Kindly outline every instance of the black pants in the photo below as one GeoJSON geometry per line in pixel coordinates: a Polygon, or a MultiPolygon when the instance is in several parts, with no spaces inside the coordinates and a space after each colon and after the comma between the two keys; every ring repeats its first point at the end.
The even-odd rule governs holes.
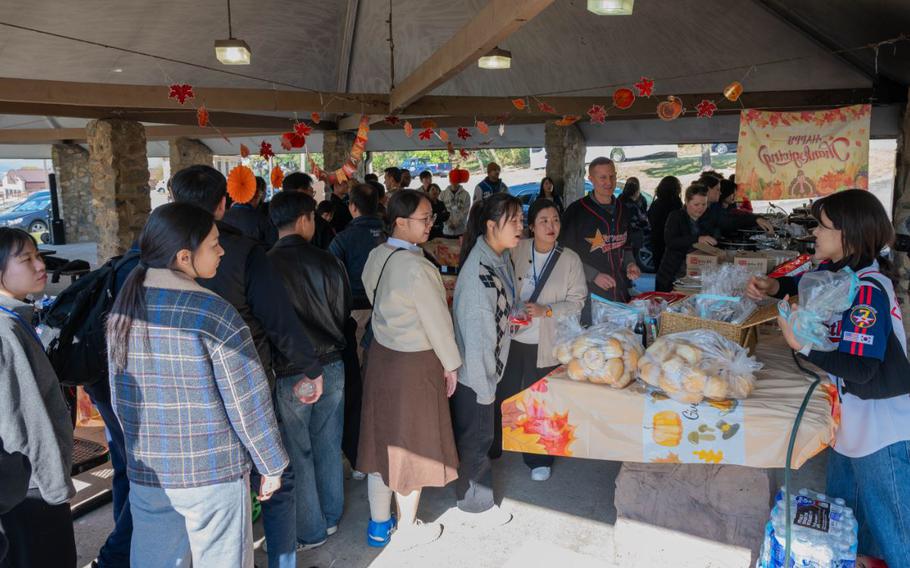
{"type": "MultiPolygon", "coordinates": [[[[495,406],[494,429],[494,437],[489,456],[494,459],[499,458],[502,453],[502,403],[508,398],[531,386],[557,367],[537,368],[538,345],[534,344],[526,344],[513,340],[510,345],[510,349],[506,367],[502,378],[497,387],[495,406]]],[[[531,469],[538,467],[551,467],[555,457],[546,455],[522,453],[524,463],[531,469]]]]}
{"type": "Polygon", "coordinates": [[[344,417],[342,441],[342,451],[355,470],[359,440],[363,388],[360,363],[358,359],[356,335],[357,325],[356,321],[349,317],[345,325],[344,331],[346,346],[342,354],[345,372],[344,397],[344,417]]]}
{"type": "Polygon", "coordinates": [[[30,489],[24,500],[8,512],[0,515],[0,530],[8,541],[9,550],[5,559],[0,560],[0,568],[31,568],[35,567],[74,568],[76,564],[76,549],[70,504],[51,505],[45,502],[37,489],[30,489]]]}
{"type": "Polygon", "coordinates": [[[489,452],[493,442],[494,418],[494,404],[478,404],[476,393],[470,388],[459,383],[451,400],[452,417],[455,441],[459,457],[458,478],[456,482],[456,496],[459,509],[472,513],[484,512],[494,506],[491,463],[489,452]]]}

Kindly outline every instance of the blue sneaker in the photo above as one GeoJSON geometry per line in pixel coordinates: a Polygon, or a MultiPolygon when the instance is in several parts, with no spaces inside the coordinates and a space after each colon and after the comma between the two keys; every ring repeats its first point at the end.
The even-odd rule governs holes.
{"type": "Polygon", "coordinates": [[[392,531],[395,529],[397,522],[393,515],[389,520],[379,523],[372,520],[369,521],[367,535],[367,544],[372,547],[382,548],[386,546],[390,541],[392,531]]]}

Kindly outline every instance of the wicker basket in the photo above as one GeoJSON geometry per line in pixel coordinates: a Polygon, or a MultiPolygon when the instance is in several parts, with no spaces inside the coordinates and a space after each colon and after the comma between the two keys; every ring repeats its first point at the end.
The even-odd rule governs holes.
{"type": "Polygon", "coordinates": [[[777,302],[772,302],[758,308],[743,324],[736,324],[704,319],[679,313],[665,312],[661,314],[659,332],[661,336],[673,333],[701,329],[713,331],[726,338],[748,349],[750,353],[753,353],[758,340],[758,325],[776,319],[778,313],[777,302]]]}

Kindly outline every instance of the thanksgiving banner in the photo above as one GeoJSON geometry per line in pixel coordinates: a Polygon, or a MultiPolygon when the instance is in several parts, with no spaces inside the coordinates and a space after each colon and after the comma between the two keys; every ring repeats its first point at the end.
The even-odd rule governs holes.
{"type": "Polygon", "coordinates": [[[868,165],[871,105],[865,104],[812,112],[770,112],[754,110],[742,110],[737,151],[736,179],[741,192],[751,200],[772,200],[822,197],[841,190],[853,188],[868,189],[868,165]]]}

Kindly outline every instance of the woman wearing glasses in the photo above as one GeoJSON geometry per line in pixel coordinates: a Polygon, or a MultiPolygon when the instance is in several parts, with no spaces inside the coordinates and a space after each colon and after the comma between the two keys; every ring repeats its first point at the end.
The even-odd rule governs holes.
{"type": "Polygon", "coordinates": [[[443,529],[438,523],[422,523],[416,517],[422,487],[442,487],[457,478],[458,461],[447,398],[453,394],[462,362],[455,339],[452,320],[447,305],[445,292],[439,272],[424,256],[420,245],[428,240],[434,220],[431,202],[424,192],[400,189],[391,196],[387,211],[391,238],[371,252],[363,274],[364,287],[373,306],[372,321],[373,339],[369,348],[364,379],[361,430],[357,464],[360,470],[369,473],[368,490],[371,516],[366,540],[370,546],[383,547],[391,541],[395,548],[406,549],[436,540],[443,529]],[[398,531],[391,537],[397,520],[390,515],[393,492],[399,508],[398,531]]]}

